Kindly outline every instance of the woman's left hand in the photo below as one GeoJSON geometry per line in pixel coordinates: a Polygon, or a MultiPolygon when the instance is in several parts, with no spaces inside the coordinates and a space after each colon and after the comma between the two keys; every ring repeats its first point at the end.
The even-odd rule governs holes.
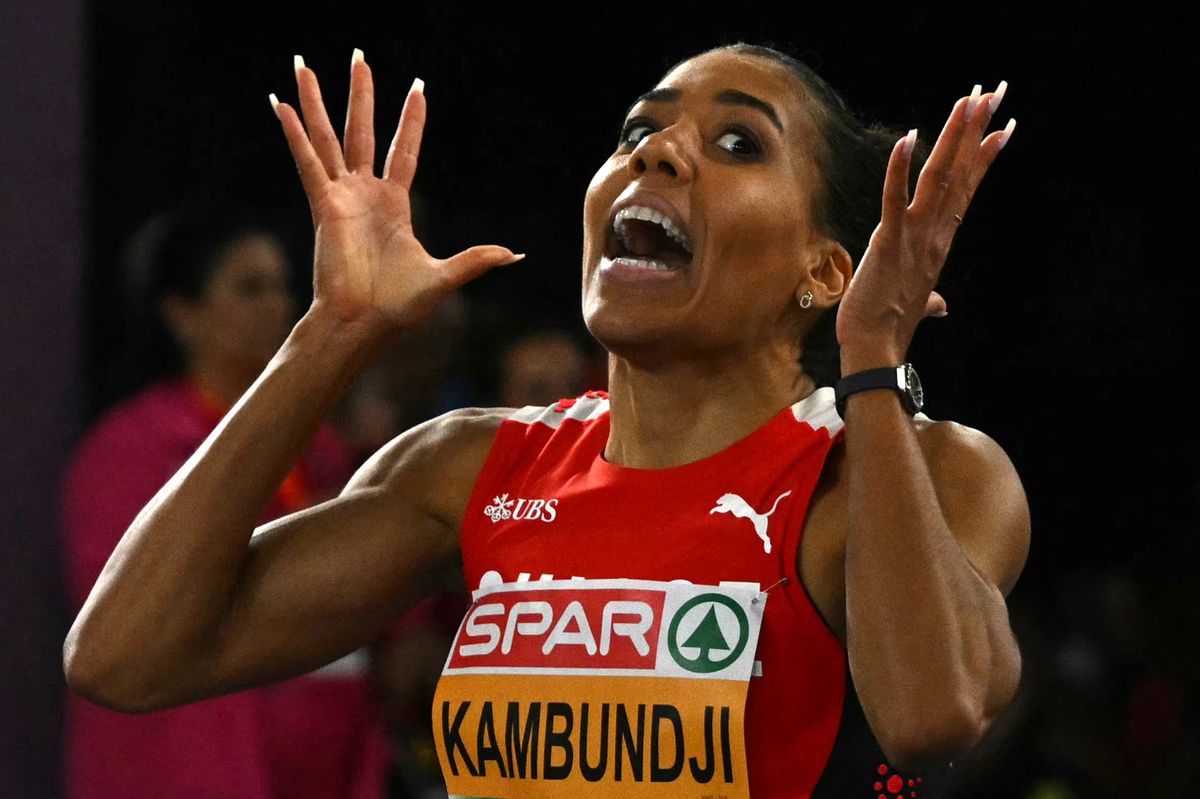
{"type": "Polygon", "coordinates": [[[908,182],[915,129],[894,145],[885,177],[881,220],[842,298],[836,320],[836,335],[843,352],[863,361],[880,361],[861,367],[893,365],[903,362],[918,323],[927,316],[945,314],[945,300],[934,289],[957,229],[982,178],[1014,129],[1016,120],[1010,119],[1005,129],[981,138],[1007,87],[1003,81],[996,90],[979,96],[979,87],[956,103],[919,177],[913,202],[909,205],[908,182]]]}

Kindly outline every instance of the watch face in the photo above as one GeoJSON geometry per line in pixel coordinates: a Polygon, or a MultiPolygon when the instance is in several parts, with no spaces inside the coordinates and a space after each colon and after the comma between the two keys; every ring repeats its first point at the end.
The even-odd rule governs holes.
{"type": "Polygon", "coordinates": [[[912,401],[914,413],[920,410],[923,405],[924,395],[922,386],[915,370],[911,364],[905,364],[905,376],[908,389],[908,394],[912,401]]]}

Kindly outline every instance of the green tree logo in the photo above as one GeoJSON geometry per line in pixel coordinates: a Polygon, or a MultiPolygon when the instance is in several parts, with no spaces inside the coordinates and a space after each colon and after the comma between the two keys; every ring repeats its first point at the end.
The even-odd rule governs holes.
{"type": "Polygon", "coordinates": [[[673,617],[668,633],[668,649],[675,662],[684,669],[697,673],[711,673],[719,671],[733,664],[745,648],[749,635],[749,624],[746,614],[737,602],[723,594],[704,594],[692,598],[683,604],[673,617]],[[716,611],[717,604],[731,610],[738,624],[737,638],[732,644],[728,641],[719,623],[716,611]],[[699,624],[683,642],[679,641],[680,624],[690,611],[707,603],[708,607],[699,624]],[[696,658],[687,658],[680,647],[699,650],[696,658]],[[724,656],[715,657],[713,652],[728,652],[724,656]]]}

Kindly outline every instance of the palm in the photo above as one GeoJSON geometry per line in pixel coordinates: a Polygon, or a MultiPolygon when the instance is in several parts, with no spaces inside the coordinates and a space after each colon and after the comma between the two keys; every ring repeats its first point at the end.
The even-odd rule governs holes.
{"type": "Polygon", "coordinates": [[[314,260],[314,294],[344,318],[350,318],[364,309],[374,307],[395,318],[404,307],[406,297],[420,292],[423,283],[433,275],[423,266],[432,259],[412,234],[408,194],[371,175],[354,174],[331,184],[313,208],[315,235],[314,260]],[[409,264],[410,268],[388,269],[387,264],[409,264]]]}
{"type": "Polygon", "coordinates": [[[407,326],[416,323],[455,288],[490,268],[515,260],[512,251],[498,246],[474,247],[446,260],[432,257],[412,233],[410,195],[425,118],[425,98],[417,82],[409,93],[380,179],[374,173],[373,85],[369,67],[361,57],[352,61],[351,86],[344,147],[339,143],[326,114],[315,74],[298,60],[296,76],[308,132],[291,106],[281,103],[276,107],[312,211],[315,234],[314,267],[314,302],[344,320],[367,320],[407,326]]]}

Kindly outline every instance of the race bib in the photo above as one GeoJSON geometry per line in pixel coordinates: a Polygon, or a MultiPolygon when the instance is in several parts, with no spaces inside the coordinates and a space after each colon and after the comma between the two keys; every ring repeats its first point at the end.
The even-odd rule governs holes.
{"type": "Polygon", "coordinates": [[[751,588],[615,579],[505,583],[482,589],[460,626],[435,693],[432,724],[442,770],[451,797],[692,797],[696,799],[731,799],[749,796],[744,739],[745,701],[767,596],[751,588]]]}

